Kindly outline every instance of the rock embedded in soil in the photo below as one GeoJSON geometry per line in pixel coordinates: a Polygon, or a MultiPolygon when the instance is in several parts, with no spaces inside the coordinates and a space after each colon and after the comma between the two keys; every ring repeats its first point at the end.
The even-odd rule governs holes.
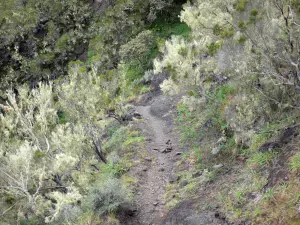
{"type": "Polygon", "coordinates": [[[151,161],[153,160],[149,157],[146,157],[145,160],[150,162],[151,161]]]}
{"type": "Polygon", "coordinates": [[[166,148],[162,151],[160,152],[163,153],[168,153],[172,151],[172,147],[168,147],[166,148]]]}
{"type": "Polygon", "coordinates": [[[148,167],[144,166],[146,167],[142,167],[142,171],[146,172],[148,169],[148,167]]]}
{"type": "Polygon", "coordinates": [[[192,174],[192,178],[200,177],[201,176],[203,172],[202,171],[198,171],[192,174]]]}
{"type": "Polygon", "coordinates": [[[142,117],[140,113],[136,112],[133,113],[133,117],[134,117],[138,119],[142,119],[142,117]]]}
{"type": "Polygon", "coordinates": [[[134,215],[137,210],[137,206],[134,204],[128,203],[124,203],[120,205],[120,210],[127,215],[131,216],[135,216],[134,215]]]}
{"type": "Polygon", "coordinates": [[[184,180],[180,182],[180,187],[184,187],[188,185],[190,183],[186,180],[184,180]]]}
{"type": "Polygon", "coordinates": [[[218,169],[223,167],[223,164],[217,164],[219,165],[214,165],[213,167],[214,169],[218,169]]]}
{"type": "Polygon", "coordinates": [[[278,150],[280,148],[280,144],[275,142],[271,142],[273,143],[266,143],[260,147],[259,151],[261,152],[265,152],[269,151],[270,152],[276,150],[278,150]]]}
{"type": "Polygon", "coordinates": [[[169,178],[169,183],[173,183],[179,180],[179,176],[178,176],[175,174],[171,174],[169,178]]]}

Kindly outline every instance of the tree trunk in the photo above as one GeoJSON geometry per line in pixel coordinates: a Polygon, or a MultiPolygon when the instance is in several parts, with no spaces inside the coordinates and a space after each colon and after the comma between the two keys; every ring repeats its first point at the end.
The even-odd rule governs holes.
{"type": "Polygon", "coordinates": [[[106,164],[107,164],[107,161],[104,155],[102,150],[101,145],[97,144],[93,138],[93,141],[95,152],[100,159],[106,164]]]}

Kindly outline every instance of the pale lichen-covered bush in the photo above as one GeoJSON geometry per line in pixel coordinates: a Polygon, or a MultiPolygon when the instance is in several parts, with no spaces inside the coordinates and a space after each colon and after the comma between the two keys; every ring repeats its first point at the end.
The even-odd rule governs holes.
{"type": "Polygon", "coordinates": [[[220,74],[233,75],[246,81],[249,77],[256,76],[260,79],[267,79],[272,81],[268,84],[273,86],[280,85],[283,87],[290,87],[300,91],[299,43],[298,38],[300,31],[299,21],[300,21],[298,9],[299,3],[290,3],[286,1],[279,2],[273,1],[247,1],[243,2],[236,0],[217,1],[205,0],[198,0],[194,2],[186,4],[180,16],[181,20],[187,24],[192,30],[192,40],[188,42],[183,41],[176,37],[166,42],[163,59],[154,61],[155,72],[159,72],[165,70],[170,73],[171,79],[182,86],[196,85],[204,87],[201,81],[206,80],[212,75],[220,74]]]}
{"type": "Polygon", "coordinates": [[[272,111],[268,102],[263,100],[256,95],[251,93],[241,92],[231,99],[231,103],[227,105],[223,112],[223,116],[230,128],[234,131],[236,144],[240,145],[241,144],[246,146],[250,146],[250,141],[252,136],[258,128],[263,126],[269,119],[269,115],[273,112],[272,111]]]}
{"type": "Polygon", "coordinates": [[[109,108],[115,106],[116,102],[113,97],[117,88],[117,80],[108,80],[95,70],[88,72],[79,64],[75,64],[71,70],[69,78],[55,85],[39,83],[38,88],[32,90],[25,86],[18,88],[18,96],[12,91],[7,92],[7,104],[1,106],[4,112],[0,114],[0,193],[1,197],[0,206],[6,208],[12,207],[4,200],[9,197],[15,206],[19,212],[18,217],[23,218],[27,216],[46,216],[46,222],[53,222],[64,213],[65,207],[69,205],[77,205],[87,191],[87,183],[91,182],[94,169],[90,166],[99,164],[99,151],[95,155],[95,146],[102,147],[99,139],[102,135],[105,124],[110,122],[106,118],[106,113],[109,108]],[[59,118],[58,110],[65,113],[65,121],[59,118]]]}
{"type": "Polygon", "coordinates": [[[174,93],[181,89],[184,89],[188,87],[197,87],[203,92],[205,79],[209,75],[217,73],[217,69],[215,60],[211,57],[207,57],[206,59],[201,59],[201,54],[206,52],[206,46],[210,41],[206,39],[194,40],[194,42],[190,43],[180,37],[173,36],[171,40],[166,41],[166,45],[165,47],[164,54],[161,60],[157,59],[154,62],[154,73],[160,73],[164,70],[170,74],[170,78],[161,85],[162,89],[165,93],[169,92],[174,93]]]}
{"type": "Polygon", "coordinates": [[[205,105],[207,101],[206,100],[204,97],[200,98],[199,98],[192,96],[183,96],[181,100],[181,103],[187,107],[191,111],[193,111],[197,109],[199,111],[201,111],[205,109],[205,105]]]}
{"type": "Polygon", "coordinates": [[[147,19],[149,22],[153,22],[157,17],[157,15],[161,13],[163,10],[164,9],[168,7],[172,4],[174,0],[149,0],[149,4],[150,10],[148,16],[147,14],[147,19]]]}
{"type": "Polygon", "coordinates": [[[48,85],[40,84],[40,88],[31,91],[25,88],[20,89],[18,100],[13,92],[8,92],[8,104],[9,109],[7,114],[1,116],[0,125],[5,129],[1,129],[1,134],[4,138],[0,140],[1,146],[0,191],[1,194],[7,194],[13,197],[23,213],[30,212],[37,215],[42,215],[51,208],[49,197],[56,200],[55,208],[48,218],[51,221],[55,219],[59,212],[60,205],[68,199],[68,203],[75,203],[80,198],[80,194],[72,187],[72,180],[68,179],[64,180],[64,184],[68,190],[66,194],[59,192],[54,188],[47,189],[47,187],[54,185],[52,179],[54,175],[61,177],[67,173],[71,173],[80,160],[83,151],[87,149],[88,145],[82,146],[87,137],[80,133],[80,129],[72,129],[70,125],[63,125],[57,124],[56,110],[52,100],[53,95],[52,90],[52,85],[48,85]],[[13,119],[14,125],[7,126],[13,119]],[[46,192],[42,192],[45,188],[46,192]]]}
{"type": "Polygon", "coordinates": [[[170,78],[162,84],[162,88],[165,93],[171,92],[174,93],[174,90],[183,89],[193,87],[197,87],[201,92],[205,92],[206,87],[205,83],[209,76],[219,72],[215,58],[213,56],[222,45],[222,41],[214,36],[212,30],[215,24],[220,23],[220,26],[228,24],[229,17],[228,13],[221,13],[220,5],[219,1],[215,3],[211,1],[199,1],[195,4],[187,4],[181,14],[181,20],[187,24],[192,30],[193,41],[187,41],[180,37],[173,36],[170,40],[166,41],[162,59],[156,59],[154,62],[154,72],[158,73],[164,70],[170,74],[170,78]],[[220,17],[212,16],[212,12],[216,10],[216,6],[219,13],[220,11],[220,17]]]}
{"type": "Polygon", "coordinates": [[[81,199],[82,199],[82,196],[76,188],[71,186],[69,187],[68,188],[68,192],[66,193],[62,193],[57,191],[53,192],[50,194],[49,195],[51,198],[57,201],[56,205],[55,210],[51,210],[53,211],[53,215],[50,216],[45,218],[45,222],[47,223],[51,222],[57,218],[64,211],[66,206],[69,205],[76,203],[81,199]]]}
{"type": "Polygon", "coordinates": [[[248,66],[251,61],[251,43],[246,41],[243,45],[237,43],[233,44],[224,44],[221,49],[220,49],[216,55],[216,65],[219,71],[223,74],[230,78],[239,79],[243,79],[243,75],[248,73],[248,66]]]}
{"type": "Polygon", "coordinates": [[[147,84],[151,82],[155,76],[154,71],[152,70],[148,70],[144,72],[144,76],[140,79],[133,82],[135,83],[136,81],[136,84],[147,84]]]}
{"type": "Polygon", "coordinates": [[[66,83],[58,87],[59,105],[60,103],[61,110],[65,111],[70,119],[74,121],[82,118],[88,120],[95,118],[99,112],[101,112],[101,106],[104,105],[101,100],[105,97],[100,97],[103,90],[101,87],[102,84],[101,79],[98,75],[96,70],[94,70],[87,72],[85,67],[79,63],[80,64],[74,64],[70,66],[70,74],[66,83]],[[89,91],[87,91],[87,86],[88,88],[89,91]]]}
{"type": "Polygon", "coordinates": [[[56,122],[56,111],[53,107],[54,103],[52,97],[52,84],[48,85],[40,84],[40,88],[37,90],[33,90],[29,93],[28,87],[22,87],[18,89],[19,94],[18,98],[13,91],[8,91],[7,96],[8,100],[7,113],[5,117],[1,114],[1,121],[2,131],[7,136],[9,131],[25,137],[29,140],[34,142],[39,149],[45,147],[45,138],[49,133],[49,127],[53,126],[56,122]]]}
{"type": "Polygon", "coordinates": [[[164,81],[160,86],[164,94],[174,95],[179,93],[179,88],[175,82],[171,79],[168,79],[164,81]]]}
{"type": "Polygon", "coordinates": [[[231,13],[233,10],[233,4],[237,0],[224,0],[226,1],[218,0],[197,0],[194,4],[188,3],[184,8],[180,16],[181,20],[185,22],[185,23],[192,28],[194,34],[198,36],[212,36],[213,28],[217,25],[221,27],[228,26],[232,23],[233,18],[231,13]]]}

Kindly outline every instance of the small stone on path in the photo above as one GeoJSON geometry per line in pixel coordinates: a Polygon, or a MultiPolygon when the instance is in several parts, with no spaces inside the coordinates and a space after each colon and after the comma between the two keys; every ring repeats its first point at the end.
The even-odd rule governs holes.
{"type": "Polygon", "coordinates": [[[200,177],[201,176],[203,172],[202,171],[198,171],[192,174],[192,178],[200,177]]]}
{"type": "Polygon", "coordinates": [[[142,119],[142,117],[140,113],[136,112],[133,113],[133,117],[134,117],[138,119],[142,119]]]}
{"type": "Polygon", "coordinates": [[[187,186],[189,183],[187,180],[183,180],[182,182],[181,180],[180,186],[183,187],[187,186]]]}
{"type": "Polygon", "coordinates": [[[218,169],[223,167],[223,164],[217,164],[219,165],[214,165],[213,167],[214,169],[218,169]]]}
{"type": "Polygon", "coordinates": [[[166,148],[162,151],[160,152],[163,153],[168,153],[172,151],[172,147],[168,147],[166,148]]]}
{"type": "Polygon", "coordinates": [[[175,174],[171,174],[169,178],[169,183],[173,183],[179,180],[179,177],[175,174]]]}
{"type": "Polygon", "coordinates": [[[144,171],[144,172],[148,170],[148,167],[144,166],[146,167],[142,167],[142,171],[144,171]]]}

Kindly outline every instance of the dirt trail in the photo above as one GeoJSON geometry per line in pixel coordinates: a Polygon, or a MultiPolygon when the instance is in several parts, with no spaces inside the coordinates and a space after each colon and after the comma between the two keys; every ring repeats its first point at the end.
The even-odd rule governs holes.
{"type": "Polygon", "coordinates": [[[199,205],[202,201],[199,199],[195,200],[184,200],[170,210],[166,207],[165,198],[167,183],[180,182],[180,178],[176,174],[178,171],[177,163],[181,158],[181,152],[184,152],[186,149],[179,148],[179,140],[178,136],[174,130],[175,125],[173,119],[177,109],[176,107],[181,96],[168,97],[159,95],[146,102],[144,106],[136,106],[135,110],[140,114],[143,120],[136,121],[135,125],[142,132],[146,139],[146,147],[140,150],[143,154],[145,158],[139,159],[139,163],[130,169],[129,174],[130,176],[138,178],[138,182],[134,192],[134,199],[137,211],[132,216],[127,216],[121,221],[121,225],[222,225],[227,223],[222,219],[218,218],[216,211],[199,211],[199,205]]]}
{"type": "Polygon", "coordinates": [[[140,181],[135,194],[135,201],[137,205],[137,211],[134,217],[128,220],[123,224],[132,225],[157,225],[162,224],[162,220],[166,215],[168,211],[164,201],[164,195],[166,191],[166,186],[170,179],[176,179],[176,175],[173,174],[174,161],[176,157],[175,141],[165,121],[152,113],[151,105],[146,106],[140,106],[136,107],[136,111],[141,115],[144,120],[142,128],[145,132],[147,142],[146,144],[147,158],[143,159],[146,162],[138,168],[133,169],[133,173],[139,172],[140,181]]]}

